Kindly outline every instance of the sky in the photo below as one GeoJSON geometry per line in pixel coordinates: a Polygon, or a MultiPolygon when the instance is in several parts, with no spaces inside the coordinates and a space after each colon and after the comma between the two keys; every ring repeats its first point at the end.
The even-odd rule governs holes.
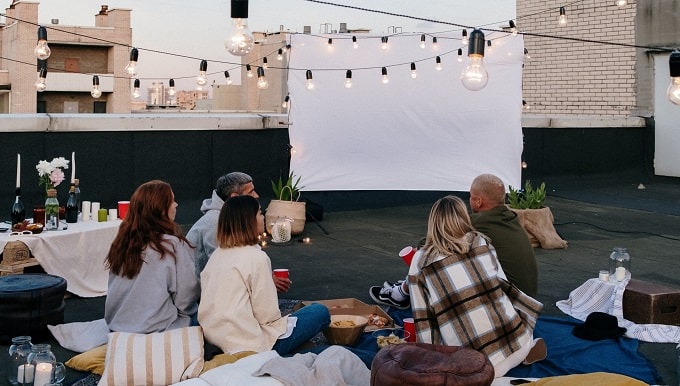
{"type": "MultiPolygon", "coordinates": [[[[107,4],[110,9],[123,8],[132,10],[133,47],[139,47],[138,77],[142,83],[142,88],[154,81],[166,81],[170,78],[176,79],[178,89],[192,89],[201,58],[209,61],[208,73],[215,72],[209,79],[217,79],[218,83],[224,83],[223,68],[211,68],[210,60],[239,63],[239,58],[228,53],[224,47],[231,25],[229,0],[196,0],[192,1],[166,0],[104,0],[97,2],[90,0],[42,0],[39,7],[39,23],[49,25],[51,19],[59,19],[59,24],[93,26],[95,17],[102,4],[107,4]],[[142,49],[149,49],[179,55],[184,57],[148,52],[142,49]]],[[[459,29],[449,25],[336,6],[304,0],[250,0],[248,23],[251,31],[266,32],[277,32],[282,25],[284,30],[302,33],[304,25],[309,25],[313,34],[320,32],[321,26],[330,22],[332,29],[339,30],[339,23],[344,22],[351,28],[367,28],[376,34],[385,34],[400,26],[402,32],[418,32],[431,33],[459,29]]],[[[515,18],[515,0],[329,0],[328,2],[414,17],[470,26],[488,26],[495,28],[515,18]]],[[[5,0],[8,6],[11,1],[5,0]]]]}

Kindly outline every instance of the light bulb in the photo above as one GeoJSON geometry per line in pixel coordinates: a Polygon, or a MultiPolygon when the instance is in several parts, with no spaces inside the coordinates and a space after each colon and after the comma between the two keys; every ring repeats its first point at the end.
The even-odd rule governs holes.
{"type": "Polygon", "coordinates": [[[332,38],[329,38],[327,42],[328,48],[329,50],[332,49],[333,43],[332,38]]]}
{"type": "Polygon", "coordinates": [[[246,74],[248,78],[252,78],[253,76],[252,69],[250,65],[251,64],[246,64],[246,74]]]}
{"type": "Polygon", "coordinates": [[[490,54],[492,53],[493,49],[491,40],[487,40],[489,41],[486,41],[487,47],[487,53],[490,54]]]}
{"type": "Polygon", "coordinates": [[[426,35],[424,34],[422,34],[420,40],[420,48],[423,48],[423,50],[426,46],[426,35]]]}
{"type": "Polygon", "coordinates": [[[461,81],[465,88],[472,91],[476,91],[480,90],[486,86],[488,82],[488,73],[485,68],[483,63],[484,51],[484,35],[482,31],[476,28],[471,34],[468,51],[469,63],[467,67],[461,72],[461,81]]]}
{"type": "Polygon", "coordinates": [[[247,21],[248,13],[248,0],[231,0],[231,8],[232,30],[225,44],[226,49],[232,54],[236,56],[243,56],[249,53],[253,48],[254,42],[254,38],[248,27],[247,21]]]}
{"type": "Polygon", "coordinates": [[[357,37],[356,36],[352,36],[353,48],[355,49],[359,48],[358,47],[357,37]]]}
{"type": "Polygon", "coordinates": [[[288,94],[284,99],[281,105],[281,107],[285,109],[286,108],[288,107],[290,98],[288,94]]]}
{"type": "Polygon", "coordinates": [[[669,67],[671,79],[671,83],[667,90],[667,97],[669,101],[676,105],[680,105],[680,51],[675,51],[670,55],[669,62],[669,67]]]}
{"type": "Polygon", "coordinates": [[[137,49],[133,47],[130,52],[130,59],[124,70],[128,75],[132,77],[137,75],[137,69],[136,69],[138,58],[138,51],[137,49]]]}
{"type": "Polygon", "coordinates": [[[99,79],[97,75],[93,75],[93,86],[91,91],[91,95],[94,99],[99,98],[102,94],[99,84],[99,79]]]}
{"type": "Polygon", "coordinates": [[[510,20],[509,23],[510,31],[512,35],[512,36],[516,36],[518,34],[518,30],[513,20],[510,20]]]}
{"type": "Polygon", "coordinates": [[[438,50],[438,44],[437,37],[433,37],[432,42],[432,49],[434,50],[438,50]]]}
{"type": "Polygon", "coordinates": [[[266,78],[263,67],[258,67],[257,72],[258,75],[257,86],[258,89],[267,89],[269,86],[268,80],[266,78]]]}
{"type": "Polygon", "coordinates": [[[458,50],[458,55],[457,60],[458,62],[462,62],[462,50],[460,47],[458,50]]]}
{"type": "Polygon", "coordinates": [[[526,161],[522,161],[521,164],[521,168],[524,169],[528,168],[528,165],[526,161]]]}
{"type": "Polygon", "coordinates": [[[558,22],[560,26],[563,26],[567,24],[567,22],[566,11],[564,7],[560,7],[559,12],[559,17],[558,22]]]}
{"type": "Polygon", "coordinates": [[[621,7],[627,5],[627,0],[616,0],[616,5],[621,7]]]}
{"type": "Polygon", "coordinates": [[[263,57],[262,62],[263,60],[263,63],[262,68],[264,69],[268,69],[268,61],[267,57],[263,57]]]}
{"type": "Polygon", "coordinates": [[[387,50],[388,46],[388,37],[384,36],[381,39],[381,49],[383,50],[387,50]]]}
{"type": "Polygon", "coordinates": [[[277,55],[277,59],[278,61],[282,61],[283,59],[283,49],[279,49],[277,55]]]}
{"type": "Polygon", "coordinates": [[[437,71],[441,71],[442,70],[441,59],[438,55],[435,60],[436,62],[436,69],[437,71]]]}
{"type": "Polygon", "coordinates": [[[306,88],[309,90],[313,90],[315,86],[313,82],[312,72],[311,70],[307,70],[306,73],[306,88]]]}
{"type": "Polygon", "coordinates": [[[468,34],[466,29],[463,29],[462,31],[462,35],[461,42],[463,45],[467,45],[469,41],[468,34]]]}
{"type": "Polygon", "coordinates": [[[135,79],[134,82],[133,92],[132,95],[134,99],[138,99],[140,96],[140,92],[139,87],[140,89],[140,83],[139,79],[135,79]]]}
{"type": "Polygon", "coordinates": [[[416,65],[413,61],[410,66],[411,68],[411,78],[415,79],[417,78],[416,65]]]}
{"type": "Polygon", "coordinates": [[[47,29],[43,26],[39,26],[38,31],[38,40],[35,48],[34,53],[37,58],[41,60],[45,60],[49,58],[51,51],[47,43],[47,29]]]}
{"type": "MultiPolygon", "coordinates": [[[[199,87],[201,87],[207,84],[206,71],[207,73],[207,61],[203,59],[200,63],[199,72],[198,76],[196,78],[196,82],[199,87]]],[[[200,90],[199,88],[196,89],[200,90]]]]}
{"type": "Polygon", "coordinates": [[[173,96],[176,94],[175,87],[175,83],[174,79],[170,79],[169,81],[169,85],[168,94],[169,96],[173,96]]]}
{"type": "Polygon", "coordinates": [[[527,48],[524,48],[524,58],[527,60],[531,59],[531,57],[527,48]]]}
{"type": "Polygon", "coordinates": [[[387,69],[386,67],[382,67],[381,71],[382,75],[382,83],[385,84],[389,83],[389,78],[387,73],[387,69]]]}
{"type": "Polygon", "coordinates": [[[228,71],[225,71],[224,74],[226,79],[226,83],[227,85],[231,85],[232,84],[232,80],[228,71]]]}
{"type": "Polygon", "coordinates": [[[352,86],[352,72],[351,70],[347,70],[346,73],[346,77],[345,82],[344,84],[345,88],[350,89],[352,86]]]}
{"type": "Polygon", "coordinates": [[[38,76],[35,85],[37,93],[38,92],[43,92],[46,88],[46,80],[47,70],[45,67],[41,67],[38,72],[38,76]]]}

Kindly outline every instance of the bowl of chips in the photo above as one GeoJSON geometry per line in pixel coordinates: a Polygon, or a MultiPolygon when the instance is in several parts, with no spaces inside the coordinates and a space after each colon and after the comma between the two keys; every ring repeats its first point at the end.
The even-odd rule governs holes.
{"type": "Polygon", "coordinates": [[[361,335],[368,322],[368,318],[357,315],[331,315],[331,321],[329,327],[324,332],[325,335],[330,344],[338,345],[351,346],[355,345],[358,339],[361,335]]]}
{"type": "Polygon", "coordinates": [[[401,328],[387,328],[385,329],[380,329],[373,332],[372,335],[375,339],[377,345],[379,349],[389,345],[393,345],[406,343],[410,335],[409,332],[401,328]]]}

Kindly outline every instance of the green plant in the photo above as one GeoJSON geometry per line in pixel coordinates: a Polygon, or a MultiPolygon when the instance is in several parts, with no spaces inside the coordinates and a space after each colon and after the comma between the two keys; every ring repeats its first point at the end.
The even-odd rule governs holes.
{"type": "Polygon", "coordinates": [[[511,186],[509,186],[508,200],[510,208],[517,209],[539,209],[543,207],[543,203],[546,197],[545,183],[543,183],[535,189],[534,188],[528,179],[525,184],[525,188],[522,190],[516,190],[511,186]]]}
{"type": "Polygon", "coordinates": [[[301,177],[295,178],[294,172],[292,170],[286,181],[283,180],[281,176],[279,178],[277,182],[271,180],[272,189],[274,194],[274,198],[277,199],[288,201],[294,200],[297,201],[299,197],[299,191],[305,187],[299,185],[300,183],[301,177]]]}

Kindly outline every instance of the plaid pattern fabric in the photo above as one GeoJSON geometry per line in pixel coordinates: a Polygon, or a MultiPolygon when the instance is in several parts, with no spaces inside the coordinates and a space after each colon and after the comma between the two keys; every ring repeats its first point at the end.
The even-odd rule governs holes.
{"type": "Polygon", "coordinates": [[[494,251],[481,234],[475,232],[468,235],[471,240],[471,251],[466,255],[440,256],[436,257],[424,256],[417,264],[419,271],[409,275],[409,286],[418,342],[470,347],[486,354],[494,365],[499,363],[521,347],[519,341],[526,341],[526,334],[531,339],[538,314],[543,305],[497,276],[499,264],[494,251]]]}

